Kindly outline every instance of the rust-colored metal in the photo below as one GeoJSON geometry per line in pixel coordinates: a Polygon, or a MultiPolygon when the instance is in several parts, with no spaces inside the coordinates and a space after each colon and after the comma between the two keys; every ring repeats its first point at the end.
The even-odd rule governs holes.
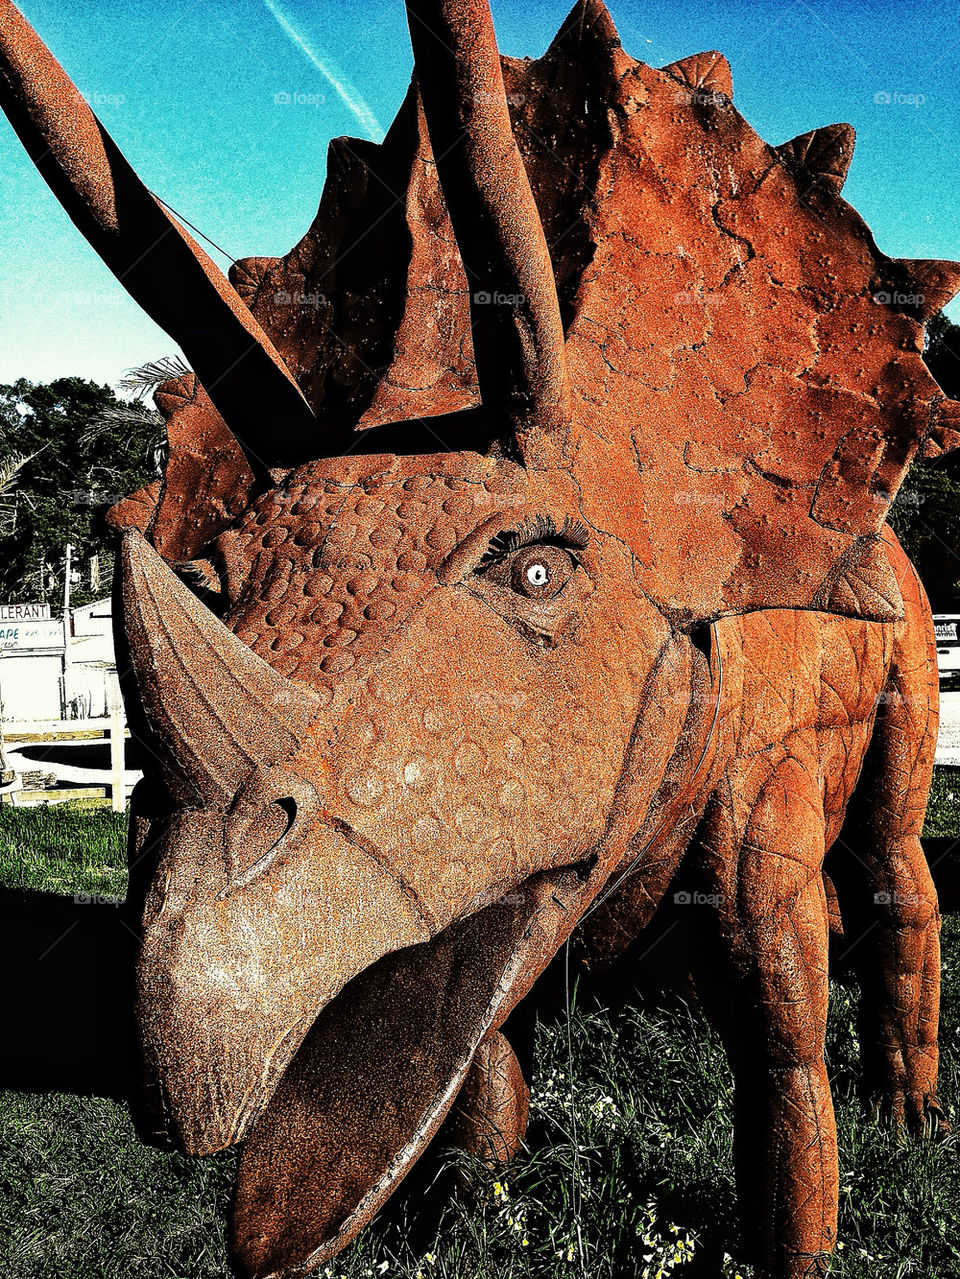
{"type": "MultiPolygon", "coordinates": [[[[959,406],[946,403],[922,362],[922,321],[960,285],[957,264],[886,259],[839,192],[853,140],[845,125],[768,147],[733,108],[728,64],[711,52],[654,71],[625,54],[600,0],[579,2],[541,60],[498,59],[486,0],[409,0],[418,79],[382,146],[337,139],[316,221],[285,259],[248,258],[206,293],[209,336],[189,331],[198,377],[169,384],[157,395],[172,441],[164,484],[113,509],[124,543],[120,607],[129,711],[158,766],[134,797],[130,849],[145,902],[136,994],[144,1076],[156,1122],[197,1155],[243,1140],[232,1240],[237,1262],[254,1276],[301,1274],[341,1249],[391,1193],[462,1095],[453,1129],[483,1159],[510,1155],[522,1138],[526,1088],[500,1028],[574,929],[597,963],[626,950],[673,884],[687,887],[701,997],[722,1029],[737,1079],[737,1166],[753,1250],[765,1273],[787,1279],[825,1271],[836,1231],[837,1159],[823,1049],[829,924],[824,865],[849,936],[859,934],[867,1084],[916,1133],[943,1126],[936,1100],[937,903],[918,841],[936,734],[936,669],[924,592],[883,520],[913,457],[955,444],[959,406]],[[240,327],[255,342],[232,382],[246,405],[204,383],[240,327]],[[324,432],[289,408],[298,387],[324,432]]],[[[6,103],[32,155],[108,263],[140,241],[148,214],[104,228],[115,201],[155,214],[124,167],[101,172],[106,137],[33,35],[4,1],[6,103]]],[[[152,275],[142,301],[176,333],[194,305],[195,249],[177,231],[177,276],[152,275]]]]}

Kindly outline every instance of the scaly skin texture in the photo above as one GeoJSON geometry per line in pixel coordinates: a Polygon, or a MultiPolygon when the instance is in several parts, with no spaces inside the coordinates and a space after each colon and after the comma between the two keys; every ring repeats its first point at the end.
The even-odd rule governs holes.
{"type": "Polygon", "coordinates": [[[737,1149],[748,1234],[772,1276],[824,1269],[835,1231],[836,1158],[822,1053],[827,954],[824,850],[865,981],[864,1022],[871,1085],[913,1129],[935,1120],[936,916],[916,839],[930,771],[929,620],[906,564],[881,538],[887,509],[913,458],[956,444],[958,415],[923,366],[923,323],[960,285],[956,264],[890,260],[840,194],[853,132],[840,124],[770,147],[733,108],[729,66],[714,52],[652,70],[627,55],[600,0],[580,0],[542,59],[500,59],[486,0],[407,0],[417,79],[383,145],[338,140],[315,222],[286,257],[238,262],[228,282],[157,204],[10,0],[0,0],[0,101],[30,154],[85,237],[197,368],[157,390],[171,445],[164,481],[117,505],[110,519],[123,538],[116,611],[121,673],[131,723],[155,762],[133,800],[131,908],[141,919],[135,1002],[144,1082],[155,1124],[196,1155],[243,1140],[231,1236],[236,1262],[255,1277],[301,1274],[337,1253],[376,1212],[442,1124],[464,1087],[463,1140],[490,1159],[519,1142],[524,1088],[499,1031],[582,919],[597,951],[612,954],[645,925],[677,873],[717,895],[698,966],[737,1071],[737,1149]]]}
{"type": "Polygon", "coordinates": [[[938,682],[935,647],[926,598],[914,573],[905,578],[906,624],[897,628],[892,668],[878,709],[876,726],[846,819],[827,861],[847,931],[845,948],[861,981],[861,1035],[865,1090],[895,1122],[914,1135],[934,1135],[949,1128],[936,1100],[939,981],[939,920],[936,895],[919,840],[933,771],[938,719],[938,682]]]}
{"type": "Polygon", "coordinates": [[[825,849],[843,914],[845,947],[853,953],[862,983],[861,1019],[867,1087],[917,1135],[943,1117],[936,1101],[936,1027],[939,987],[937,903],[919,841],[936,740],[937,668],[929,648],[929,610],[918,581],[895,545],[889,554],[905,595],[906,621],[885,627],[798,614],[758,614],[718,628],[722,644],[742,651],[742,693],[731,731],[734,752],[700,826],[690,870],[691,882],[717,900],[709,930],[694,930],[698,989],[724,1037],[736,1080],[736,1159],[740,1202],[760,1208],[743,1238],[765,1273],[799,1276],[824,1273],[835,1242],[838,1180],[835,1128],[824,1054],[829,930],[823,879],[825,849]],[[796,677],[787,690],[777,675],[782,652],[791,652],[796,677]]]}
{"type": "MultiPolygon", "coordinates": [[[[676,911],[686,928],[698,994],[722,1035],[735,1077],[735,1152],[745,1251],[765,1275],[824,1275],[835,1243],[838,1181],[836,1135],[824,1056],[830,923],[824,886],[826,864],[843,917],[843,942],[861,979],[860,1014],[865,1093],[912,1136],[932,1135],[946,1125],[936,1097],[939,960],[937,899],[919,842],[936,741],[938,679],[928,604],[918,578],[889,530],[886,552],[905,598],[905,619],[893,624],[863,623],[789,611],[757,613],[719,623],[716,631],[726,690],[712,786],[677,881],[692,902],[676,911]],[[794,678],[782,680],[785,655],[794,678]]],[[[609,963],[651,915],[648,898],[628,882],[604,914],[584,925],[584,943],[595,965],[609,963]]]]}
{"type": "Polygon", "coordinates": [[[715,900],[713,928],[699,937],[698,988],[723,1034],[735,1076],[736,1156],[740,1202],[760,1209],[745,1239],[773,1272],[794,1276],[820,1272],[811,1258],[829,1254],[835,1242],[837,1183],[836,1137],[823,1050],[827,1007],[828,922],[821,870],[830,833],[825,800],[835,821],[854,786],[886,670],[885,627],[835,623],[808,614],[759,614],[720,628],[722,651],[739,652],[737,710],[729,724],[732,756],[706,809],[691,877],[696,889],[715,900]],[[786,688],[777,674],[785,649],[797,658],[798,677],[786,688]]]}

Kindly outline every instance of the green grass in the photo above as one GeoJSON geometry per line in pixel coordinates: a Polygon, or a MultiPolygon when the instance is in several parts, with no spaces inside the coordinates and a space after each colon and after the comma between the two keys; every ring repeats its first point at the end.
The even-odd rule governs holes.
{"type": "Polygon", "coordinates": [[[126,816],[104,808],[89,808],[66,804],[29,808],[0,807],[0,888],[42,890],[69,896],[84,894],[88,896],[121,899],[126,891],[126,816]]]}
{"type": "Polygon", "coordinates": [[[224,1275],[224,1230],[234,1157],[192,1160],[143,1146],[136,1137],[125,1107],[108,1101],[57,1094],[44,1097],[7,1092],[0,1095],[0,1271],[10,1279],[160,1276],[205,1279],[224,1275]]]}
{"type": "MultiPolygon", "coordinates": [[[[571,1023],[540,1025],[532,1097],[531,1152],[499,1177],[450,1154],[462,1180],[458,1190],[419,1187],[320,1273],[338,1279],[385,1275],[406,1279],[522,1279],[544,1276],[599,1279],[748,1275],[723,1259],[735,1242],[730,1076],[718,1042],[697,1011],[678,1003],[666,1008],[625,1007],[613,1013],[574,1006],[571,1023]]],[[[199,1161],[163,1153],[139,1144],[124,1106],[100,1100],[0,1092],[0,1274],[11,1279],[203,1279],[227,1276],[224,1229],[236,1156],[232,1152],[199,1161]]],[[[833,1271],[844,1279],[956,1279],[960,1274],[960,1165],[955,1137],[934,1145],[899,1145],[865,1115],[853,1089],[859,1067],[853,1021],[856,991],[834,985],[828,1046],[841,1142],[841,1244],[833,1271]]],[[[108,896],[123,892],[123,822],[109,813],[0,810],[0,884],[108,896]]],[[[960,915],[945,921],[941,1098],[955,1128],[960,1115],[960,915]]],[[[960,804],[952,795],[952,772],[937,776],[927,833],[960,833],[960,804]]]]}
{"type": "Polygon", "coordinates": [[[935,769],[924,829],[924,835],[930,837],[960,836],[960,768],[944,768],[935,769]]]}

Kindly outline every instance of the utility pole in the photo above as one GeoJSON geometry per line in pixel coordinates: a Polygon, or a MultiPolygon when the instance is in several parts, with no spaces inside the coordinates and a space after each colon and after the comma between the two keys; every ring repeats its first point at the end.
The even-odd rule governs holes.
{"type": "MultiPolygon", "coordinates": [[[[0,786],[7,788],[11,803],[16,804],[15,791],[17,787],[17,776],[14,771],[10,770],[5,751],[4,733],[5,729],[2,684],[0,684],[0,786]]],[[[4,644],[0,644],[0,666],[2,666],[2,659],[8,649],[14,646],[5,642],[4,644]]],[[[0,798],[0,803],[4,802],[0,798]]]]}
{"type": "Polygon", "coordinates": [[[63,598],[63,640],[64,646],[63,669],[63,696],[62,717],[66,719],[70,700],[71,672],[71,643],[70,598],[72,567],[72,558],[73,546],[68,542],[65,548],[65,568],[63,598]]]}
{"type": "MultiPolygon", "coordinates": [[[[7,780],[8,766],[5,752],[4,735],[4,709],[2,685],[2,679],[0,679],[0,782],[5,784],[7,780]]],[[[0,646],[0,658],[2,658],[5,646],[0,646]]]]}
{"type": "Polygon", "coordinates": [[[110,722],[111,794],[112,812],[124,812],[126,805],[125,766],[125,725],[122,700],[116,668],[108,668],[107,681],[110,722]]]}

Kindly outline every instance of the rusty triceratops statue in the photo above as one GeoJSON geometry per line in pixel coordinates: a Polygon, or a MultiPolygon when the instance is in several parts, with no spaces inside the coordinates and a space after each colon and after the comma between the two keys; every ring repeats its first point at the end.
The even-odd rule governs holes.
{"type": "Polygon", "coordinates": [[[863,1040],[870,1085],[914,1132],[937,1128],[938,913],[918,837],[930,778],[937,705],[924,592],[883,520],[912,459],[956,444],[960,406],[946,401],[922,364],[922,324],[960,285],[956,264],[889,260],[839,193],[852,151],[852,129],[836,124],[772,148],[734,110],[727,62],[710,52],[655,71],[625,54],[601,0],[580,0],[541,60],[500,59],[486,0],[407,0],[417,78],[383,145],[335,140],[319,214],[288,257],[237,262],[228,282],[141,183],[27,23],[2,0],[2,96],[10,120],[66,210],[134,297],[179,342],[195,371],[158,391],[171,442],[165,479],[112,511],[123,538],[120,597],[130,715],[158,760],[132,804],[131,865],[146,885],[137,985],[143,1069],[157,1122],[197,1155],[243,1141],[232,1232],[235,1257],[254,1276],[299,1274],[341,1249],[385,1201],[463,1094],[467,1144],[509,1155],[523,1134],[526,1083],[500,1027],[578,924],[593,950],[612,952],[642,929],[678,872],[716,904],[697,930],[700,991],[723,1031],[737,1084],[737,1171],[755,1259],[770,1276],[825,1274],[836,1231],[837,1153],[824,1046],[828,925],[825,856],[848,927],[862,928],[863,1040]]]}

